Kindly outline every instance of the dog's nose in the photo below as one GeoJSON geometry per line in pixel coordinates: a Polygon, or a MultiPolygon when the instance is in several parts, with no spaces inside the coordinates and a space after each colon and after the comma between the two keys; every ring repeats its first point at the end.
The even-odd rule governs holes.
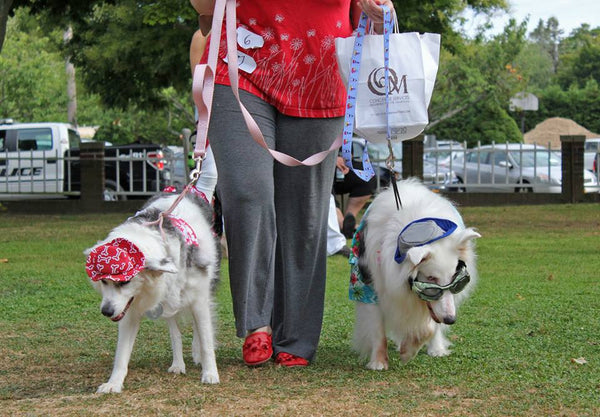
{"type": "Polygon", "coordinates": [[[114,314],[114,308],[110,305],[103,305],[101,309],[102,314],[107,317],[112,317],[114,314]]]}
{"type": "Polygon", "coordinates": [[[454,316],[445,316],[443,319],[444,324],[451,325],[455,323],[456,319],[456,317],[454,316]]]}

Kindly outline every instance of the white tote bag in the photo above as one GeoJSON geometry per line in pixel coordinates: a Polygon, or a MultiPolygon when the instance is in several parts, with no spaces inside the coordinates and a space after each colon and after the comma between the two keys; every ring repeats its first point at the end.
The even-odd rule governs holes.
{"type": "MultiPolygon", "coordinates": [[[[356,86],[349,85],[349,97],[352,93],[356,99],[354,113],[354,132],[372,142],[384,142],[388,137],[388,122],[390,139],[399,141],[413,138],[420,134],[428,124],[428,107],[432,94],[439,63],[440,45],[440,35],[431,33],[393,33],[383,30],[389,34],[389,61],[388,70],[389,84],[387,104],[384,77],[384,35],[365,34],[365,25],[360,25],[355,36],[335,39],[338,63],[343,80],[347,85],[358,65],[358,82],[356,86]],[[356,37],[363,37],[362,55],[355,48],[356,37]]],[[[397,32],[397,20],[395,26],[397,32]]]]}

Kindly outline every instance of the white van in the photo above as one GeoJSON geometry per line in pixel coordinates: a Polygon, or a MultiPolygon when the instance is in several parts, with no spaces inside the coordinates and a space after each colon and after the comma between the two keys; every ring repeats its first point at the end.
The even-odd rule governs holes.
{"type": "Polygon", "coordinates": [[[2,120],[0,124],[0,193],[55,193],[63,191],[65,172],[64,156],[68,149],[78,146],[80,140],[79,135],[74,127],[65,123],[13,123],[9,120],[2,120]]]}

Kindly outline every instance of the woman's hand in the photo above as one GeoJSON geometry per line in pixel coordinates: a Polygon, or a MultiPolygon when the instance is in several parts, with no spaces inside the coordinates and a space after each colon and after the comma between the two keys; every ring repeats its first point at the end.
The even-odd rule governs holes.
{"type": "Polygon", "coordinates": [[[342,174],[346,175],[350,170],[345,164],[344,160],[342,157],[338,156],[336,162],[336,166],[342,173],[342,174]]]}
{"type": "Polygon", "coordinates": [[[392,0],[358,0],[357,3],[360,8],[365,12],[371,21],[379,26],[379,25],[383,23],[383,10],[381,9],[381,5],[386,5],[393,13],[394,9],[394,5],[392,0]]]}

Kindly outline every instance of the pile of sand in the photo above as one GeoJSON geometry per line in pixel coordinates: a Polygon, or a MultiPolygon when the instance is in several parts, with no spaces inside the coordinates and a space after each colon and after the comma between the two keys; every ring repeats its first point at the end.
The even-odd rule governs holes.
{"type": "Polygon", "coordinates": [[[587,138],[600,137],[600,135],[592,132],[570,119],[555,117],[554,118],[550,118],[538,124],[535,128],[524,134],[524,142],[531,144],[536,143],[542,146],[547,146],[549,142],[551,149],[560,149],[560,135],[582,135],[587,138]]]}

